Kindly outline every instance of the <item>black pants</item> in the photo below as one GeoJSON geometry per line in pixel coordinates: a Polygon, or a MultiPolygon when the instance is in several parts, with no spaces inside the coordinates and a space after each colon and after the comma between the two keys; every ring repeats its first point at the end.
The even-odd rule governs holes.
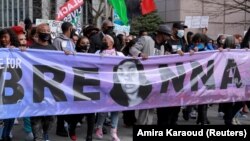
{"type": "Polygon", "coordinates": [[[44,140],[44,135],[47,134],[48,134],[48,132],[52,125],[53,121],[53,117],[51,116],[40,116],[38,117],[30,117],[32,130],[34,137],[34,141],[40,141],[44,140]]]}
{"type": "Polygon", "coordinates": [[[230,102],[228,103],[224,103],[222,104],[224,113],[224,121],[225,125],[232,125],[232,120],[236,114],[243,106],[243,102],[236,102],[232,103],[234,102],[230,102]]]}
{"type": "Polygon", "coordinates": [[[165,126],[166,125],[177,125],[178,117],[178,115],[180,111],[180,107],[179,106],[177,107],[171,107],[161,108],[157,108],[157,116],[158,118],[157,125],[161,125],[165,126]]]}
{"type": "Polygon", "coordinates": [[[135,115],[135,111],[133,110],[131,111],[123,111],[123,120],[125,125],[128,126],[133,126],[136,122],[137,121],[135,115]]]}
{"type": "Polygon", "coordinates": [[[210,124],[210,123],[207,116],[208,105],[206,104],[202,104],[204,105],[198,105],[198,107],[197,112],[198,110],[197,124],[201,124],[202,125],[206,124],[210,124]]]}
{"type": "Polygon", "coordinates": [[[85,116],[87,117],[87,137],[92,137],[93,132],[94,128],[95,120],[95,114],[93,113],[89,114],[82,114],[70,115],[66,115],[65,117],[65,121],[68,122],[69,126],[69,133],[70,135],[75,134],[75,131],[77,123],[85,116]]]}

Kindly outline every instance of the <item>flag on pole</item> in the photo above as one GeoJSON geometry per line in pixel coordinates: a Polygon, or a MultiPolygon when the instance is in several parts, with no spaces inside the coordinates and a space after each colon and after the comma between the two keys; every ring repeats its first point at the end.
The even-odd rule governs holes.
{"type": "Polygon", "coordinates": [[[133,17],[141,15],[145,15],[150,13],[156,10],[156,6],[154,0],[109,0],[109,3],[114,9],[120,18],[124,25],[127,25],[129,20],[127,19],[131,19],[133,17]]]}
{"type": "Polygon", "coordinates": [[[141,9],[142,15],[145,15],[150,13],[156,10],[156,6],[154,2],[154,0],[141,0],[140,6],[141,4],[141,9]]]}
{"type": "Polygon", "coordinates": [[[128,23],[127,8],[124,0],[109,0],[110,5],[112,5],[112,6],[115,10],[123,23],[123,24],[127,25],[128,23]]]}

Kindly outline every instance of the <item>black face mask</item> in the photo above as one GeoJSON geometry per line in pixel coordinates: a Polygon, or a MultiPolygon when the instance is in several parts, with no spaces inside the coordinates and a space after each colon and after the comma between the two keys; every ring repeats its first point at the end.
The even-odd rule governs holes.
{"type": "Polygon", "coordinates": [[[104,34],[113,35],[113,27],[109,27],[107,30],[103,31],[104,34]]]}
{"type": "Polygon", "coordinates": [[[49,41],[51,39],[51,35],[48,33],[39,33],[38,35],[39,39],[41,39],[43,41],[49,41]]]}
{"type": "Polygon", "coordinates": [[[88,50],[89,49],[89,45],[84,45],[79,47],[84,50],[88,50]]]}

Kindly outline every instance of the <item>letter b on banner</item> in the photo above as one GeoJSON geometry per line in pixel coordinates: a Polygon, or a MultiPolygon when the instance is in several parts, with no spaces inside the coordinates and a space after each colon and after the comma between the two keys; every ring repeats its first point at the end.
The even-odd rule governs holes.
{"type": "Polygon", "coordinates": [[[22,78],[22,70],[19,68],[12,69],[8,67],[6,72],[2,71],[5,69],[1,69],[0,72],[1,76],[1,80],[0,80],[3,84],[4,85],[0,87],[2,88],[0,89],[4,89],[0,91],[4,92],[2,94],[2,103],[5,104],[14,104],[18,102],[18,100],[22,99],[24,96],[24,91],[23,87],[19,84],[18,85],[18,81],[22,78]],[[6,78],[3,77],[6,76],[6,78]]]}

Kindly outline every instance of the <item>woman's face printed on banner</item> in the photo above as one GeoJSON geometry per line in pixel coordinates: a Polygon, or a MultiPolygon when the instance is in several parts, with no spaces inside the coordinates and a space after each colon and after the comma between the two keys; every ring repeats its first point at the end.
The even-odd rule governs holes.
{"type": "Polygon", "coordinates": [[[117,77],[121,85],[123,91],[129,95],[137,94],[138,90],[140,85],[139,72],[137,69],[136,64],[135,64],[132,62],[125,62],[125,63],[119,66],[117,72],[117,77]]]}
{"type": "Polygon", "coordinates": [[[141,64],[139,60],[133,59],[127,59],[122,61],[116,66],[115,66],[113,70],[114,72],[113,79],[114,77],[114,85],[110,92],[110,95],[114,101],[118,104],[122,106],[131,107],[136,106],[140,104],[148,97],[152,90],[152,86],[148,80],[147,79],[145,74],[143,65],[141,64]]]}

